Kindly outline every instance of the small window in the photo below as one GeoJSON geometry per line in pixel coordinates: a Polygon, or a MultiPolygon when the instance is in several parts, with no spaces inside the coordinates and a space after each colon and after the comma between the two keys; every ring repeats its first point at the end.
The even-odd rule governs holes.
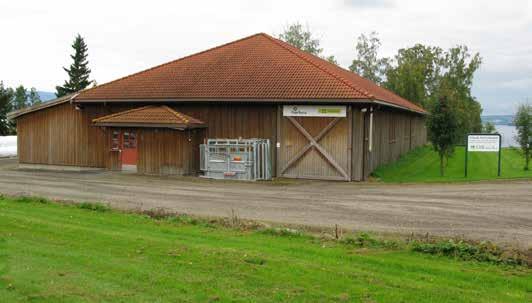
{"type": "Polygon", "coordinates": [[[123,135],[123,148],[130,148],[129,141],[129,132],[124,132],[123,135]]]}
{"type": "Polygon", "coordinates": [[[115,131],[112,132],[111,145],[111,149],[114,150],[118,150],[120,147],[120,132],[115,130],[115,131]]]}
{"type": "Polygon", "coordinates": [[[131,132],[129,135],[129,147],[132,148],[136,148],[137,144],[136,132],[135,134],[135,132],[131,132]]]}

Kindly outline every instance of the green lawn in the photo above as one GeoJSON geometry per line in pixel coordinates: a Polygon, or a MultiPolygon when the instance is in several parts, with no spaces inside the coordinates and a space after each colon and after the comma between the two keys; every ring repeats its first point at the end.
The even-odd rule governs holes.
{"type": "Polygon", "coordinates": [[[373,175],[381,180],[385,182],[436,182],[488,180],[495,179],[526,178],[532,178],[532,170],[526,171],[523,169],[524,165],[524,158],[521,154],[520,150],[513,148],[503,148],[501,152],[501,177],[497,177],[497,153],[489,153],[469,152],[468,178],[464,178],[465,154],[465,147],[457,147],[454,154],[449,160],[446,169],[444,178],[440,176],[439,167],[439,158],[436,152],[429,146],[424,146],[416,149],[405,155],[397,162],[382,166],[376,169],[373,175]]]}
{"type": "Polygon", "coordinates": [[[113,211],[100,212],[54,203],[17,202],[6,198],[0,198],[0,302],[248,302],[526,302],[532,299],[532,277],[530,269],[464,261],[412,252],[408,250],[358,249],[331,241],[318,240],[307,236],[283,236],[198,224],[155,220],[142,215],[121,213],[113,211]]]}

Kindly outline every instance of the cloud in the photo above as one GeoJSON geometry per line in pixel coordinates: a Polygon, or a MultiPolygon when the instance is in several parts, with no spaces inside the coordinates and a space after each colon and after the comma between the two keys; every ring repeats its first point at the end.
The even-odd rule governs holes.
{"type": "Polygon", "coordinates": [[[333,1],[313,0],[235,0],[221,1],[217,0],[183,1],[151,0],[148,6],[144,0],[129,0],[126,7],[120,1],[94,0],[87,6],[78,6],[67,0],[44,1],[40,0],[22,0],[18,1],[0,1],[0,27],[10,29],[3,32],[3,39],[11,46],[3,49],[0,58],[0,79],[8,86],[24,85],[46,91],[53,91],[55,86],[63,83],[67,76],[61,67],[70,65],[71,44],[75,34],[80,33],[88,42],[91,77],[100,84],[180,57],[259,32],[264,32],[276,35],[288,24],[298,21],[307,26],[321,40],[325,55],[335,55],[341,66],[348,67],[355,56],[355,40],[361,33],[378,32],[382,42],[381,55],[391,57],[400,49],[419,43],[447,48],[460,44],[466,44],[472,52],[480,52],[484,62],[475,76],[473,91],[487,113],[513,113],[515,108],[514,104],[532,97],[531,75],[532,49],[532,2],[528,0],[512,0],[512,5],[497,0],[471,1],[458,0],[438,1],[414,0],[405,1],[389,0],[337,0],[333,1]]]}
{"type": "Polygon", "coordinates": [[[390,0],[344,0],[345,5],[352,7],[359,8],[376,8],[387,7],[391,7],[395,6],[395,5],[394,1],[390,0]]]}
{"type": "Polygon", "coordinates": [[[521,78],[523,79],[519,79],[508,81],[502,82],[499,87],[516,89],[521,89],[532,88],[532,78],[521,78]]]}

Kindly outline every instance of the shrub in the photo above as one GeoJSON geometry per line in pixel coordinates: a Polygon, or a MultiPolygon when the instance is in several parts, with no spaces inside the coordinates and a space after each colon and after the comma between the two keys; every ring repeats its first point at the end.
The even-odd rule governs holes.
{"type": "Polygon", "coordinates": [[[363,232],[359,232],[353,236],[349,236],[344,238],[339,242],[345,245],[360,247],[381,248],[396,248],[400,245],[395,241],[377,239],[368,233],[363,232]]]}
{"type": "Polygon", "coordinates": [[[180,215],[171,216],[167,217],[167,221],[171,223],[180,224],[194,225],[198,225],[200,222],[201,221],[196,218],[194,218],[190,216],[184,214],[180,214],[180,215]]]}
{"type": "Polygon", "coordinates": [[[16,198],[15,201],[21,203],[37,203],[46,204],[50,202],[50,201],[44,198],[28,196],[20,196],[16,198]]]}
{"type": "Polygon", "coordinates": [[[276,236],[289,237],[301,237],[305,236],[305,234],[298,230],[289,228],[265,228],[259,230],[259,233],[276,236]]]}
{"type": "Polygon", "coordinates": [[[463,260],[473,260],[481,262],[486,262],[498,264],[519,265],[526,265],[530,262],[523,253],[517,250],[508,249],[504,249],[490,242],[471,243],[461,240],[456,241],[451,239],[451,240],[430,243],[426,243],[419,241],[413,241],[411,247],[413,251],[430,254],[437,255],[447,256],[463,260]]]}
{"type": "Polygon", "coordinates": [[[142,211],[142,215],[143,214],[151,218],[159,220],[162,219],[170,217],[172,214],[167,211],[166,209],[162,208],[155,208],[151,209],[142,211]]]}
{"type": "Polygon", "coordinates": [[[83,202],[79,204],[78,203],[78,208],[83,209],[100,212],[105,212],[110,210],[110,207],[107,205],[100,203],[83,202]]]}

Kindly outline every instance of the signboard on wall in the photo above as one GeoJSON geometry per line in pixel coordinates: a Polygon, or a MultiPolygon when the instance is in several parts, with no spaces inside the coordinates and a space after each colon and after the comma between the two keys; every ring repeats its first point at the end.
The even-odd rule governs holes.
{"type": "Polygon", "coordinates": [[[288,116],[311,117],[346,117],[346,106],[326,105],[283,105],[283,116],[288,116]]]}
{"type": "Polygon", "coordinates": [[[501,136],[497,134],[498,135],[480,134],[469,134],[467,137],[467,150],[471,152],[498,152],[500,148],[500,142],[501,136]]]}

